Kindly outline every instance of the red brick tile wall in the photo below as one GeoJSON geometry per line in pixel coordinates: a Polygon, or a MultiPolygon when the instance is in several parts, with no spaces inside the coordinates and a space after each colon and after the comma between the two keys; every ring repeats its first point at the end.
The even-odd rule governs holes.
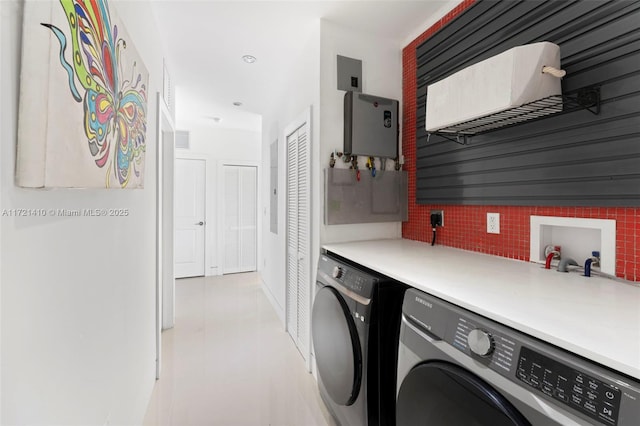
{"type": "Polygon", "coordinates": [[[640,208],[564,207],[476,206],[442,205],[417,205],[415,200],[416,188],[416,66],[416,47],[431,36],[473,3],[476,0],[465,0],[403,49],[403,117],[402,146],[405,159],[404,169],[409,173],[409,220],[402,225],[403,238],[427,242],[431,241],[430,211],[435,208],[444,210],[444,227],[438,230],[437,243],[443,245],[525,261],[529,261],[529,219],[530,215],[610,219],[616,220],[616,275],[629,281],[640,281],[640,208]],[[500,213],[500,234],[486,234],[486,215],[487,211],[500,213]]]}

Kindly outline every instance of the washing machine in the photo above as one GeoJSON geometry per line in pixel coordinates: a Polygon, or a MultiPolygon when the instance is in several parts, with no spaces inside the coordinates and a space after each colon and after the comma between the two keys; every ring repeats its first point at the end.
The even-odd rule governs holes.
{"type": "Polygon", "coordinates": [[[640,424],[640,382],[571,353],[418,290],[412,289],[407,291],[404,298],[399,346],[396,417],[398,426],[428,425],[433,426],[514,425],[518,426],[577,425],[636,426],[640,424]]]}
{"type": "Polygon", "coordinates": [[[406,286],[353,263],[334,254],[326,253],[321,255],[318,266],[316,290],[311,319],[313,349],[315,357],[320,395],[335,419],[341,426],[374,426],[395,424],[395,393],[397,352],[403,294],[406,286]]]}

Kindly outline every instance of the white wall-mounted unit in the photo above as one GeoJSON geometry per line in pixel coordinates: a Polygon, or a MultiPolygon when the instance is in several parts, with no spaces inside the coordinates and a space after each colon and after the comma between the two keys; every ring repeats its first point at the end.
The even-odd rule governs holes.
{"type": "MultiPolygon", "coordinates": [[[[560,78],[564,73],[560,71],[560,50],[558,45],[548,42],[540,42],[513,48],[461,70],[442,80],[428,86],[427,93],[425,128],[429,132],[464,133],[465,127],[459,127],[460,124],[480,119],[552,96],[562,95],[560,78]],[[543,67],[550,67],[547,72],[543,72],[543,67]]],[[[562,102],[536,113],[536,117],[562,111],[562,102]]]]}

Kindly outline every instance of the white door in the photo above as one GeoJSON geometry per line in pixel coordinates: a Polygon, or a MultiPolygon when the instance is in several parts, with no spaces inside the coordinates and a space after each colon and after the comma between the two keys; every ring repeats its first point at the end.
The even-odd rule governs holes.
{"type": "Polygon", "coordinates": [[[175,208],[175,249],[174,253],[176,278],[203,276],[205,271],[205,189],[206,161],[197,159],[175,159],[175,192],[174,196],[175,208]]]}
{"type": "Polygon", "coordinates": [[[287,221],[287,300],[286,304],[287,330],[309,366],[308,355],[310,351],[310,312],[312,287],[310,265],[310,160],[309,121],[305,120],[302,125],[286,136],[287,148],[287,207],[286,211],[287,221]]]}
{"type": "Polygon", "coordinates": [[[233,273],[255,271],[257,267],[257,167],[253,166],[224,165],[224,203],[223,210],[224,226],[224,254],[223,273],[233,273]]]}

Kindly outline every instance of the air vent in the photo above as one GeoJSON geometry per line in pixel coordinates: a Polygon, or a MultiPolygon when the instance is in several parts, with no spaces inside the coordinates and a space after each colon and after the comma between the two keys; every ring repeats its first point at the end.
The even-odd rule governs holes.
{"type": "Polygon", "coordinates": [[[167,60],[163,60],[163,87],[162,96],[165,103],[170,112],[175,113],[174,108],[174,91],[173,82],[169,73],[166,61],[167,60]]]}
{"type": "Polygon", "coordinates": [[[190,149],[190,136],[188,131],[184,131],[178,130],[175,133],[175,145],[177,149],[190,149]]]}

